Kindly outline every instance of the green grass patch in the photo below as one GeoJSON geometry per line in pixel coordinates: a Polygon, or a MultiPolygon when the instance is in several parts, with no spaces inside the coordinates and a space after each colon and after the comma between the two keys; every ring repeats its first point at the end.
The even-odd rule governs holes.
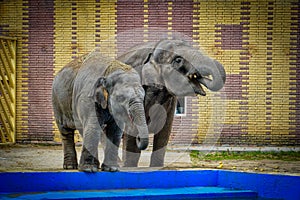
{"type": "Polygon", "coordinates": [[[256,151],[246,152],[234,152],[230,151],[212,152],[203,152],[195,150],[192,150],[190,154],[190,155],[192,159],[209,160],[213,161],[230,160],[265,160],[263,159],[272,160],[295,161],[300,161],[300,152],[291,151],[285,152],[281,151],[277,152],[273,151],[267,152],[256,151]]]}

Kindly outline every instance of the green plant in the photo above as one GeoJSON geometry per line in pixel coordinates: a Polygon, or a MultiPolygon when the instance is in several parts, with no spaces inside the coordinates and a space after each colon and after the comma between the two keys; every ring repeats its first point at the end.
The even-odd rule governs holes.
{"type": "Polygon", "coordinates": [[[264,152],[260,151],[238,152],[228,151],[208,152],[203,152],[195,150],[190,151],[190,157],[193,159],[217,161],[226,160],[261,160],[266,159],[273,160],[294,161],[300,161],[300,152],[292,151],[274,151],[264,152]]]}

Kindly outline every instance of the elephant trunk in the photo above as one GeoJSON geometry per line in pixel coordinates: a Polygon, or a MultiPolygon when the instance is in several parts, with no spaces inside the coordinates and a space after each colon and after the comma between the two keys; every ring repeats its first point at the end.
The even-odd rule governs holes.
{"type": "Polygon", "coordinates": [[[207,58],[205,59],[197,62],[197,59],[193,66],[196,66],[196,70],[201,75],[197,77],[198,82],[202,84],[210,90],[213,91],[217,91],[221,89],[224,85],[226,80],[226,73],[224,68],[221,63],[215,60],[209,59],[211,58],[207,58]]]}
{"type": "Polygon", "coordinates": [[[144,150],[147,148],[149,140],[149,134],[147,125],[145,117],[145,113],[142,101],[141,103],[137,103],[131,104],[129,109],[133,122],[136,127],[138,131],[138,133],[136,141],[138,149],[143,150],[144,150]]]}

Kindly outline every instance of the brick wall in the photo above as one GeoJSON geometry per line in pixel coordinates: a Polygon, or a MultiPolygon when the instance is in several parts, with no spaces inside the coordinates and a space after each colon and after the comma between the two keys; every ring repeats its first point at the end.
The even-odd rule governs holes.
{"type": "Polygon", "coordinates": [[[259,0],[207,1],[195,0],[181,1],[137,0],[133,1],[77,0],[66,1],[62,0],[47,1],[43,0],[0,1],[0,34],[18,37],[17,74],[17,142],[40,142],[59,141],[59,135],[53,121],[51,102],[51,85],[54,74],[72,59],[96,48],[108,55],[115,56],[123,52],[132,45],[146,41],[152,41],[162,38],[182,37],[200,48],[209,55],[223,63],[228,74],[225,89],[216,93],[208,92],[207,97],[187,97],[187,115],[175,117],[171,139],[171,143],[192,143],[207,144],[216,143],[222,145],[260,145],[273,146],[300,145],[300,13],[299,0],[259,0]]]}

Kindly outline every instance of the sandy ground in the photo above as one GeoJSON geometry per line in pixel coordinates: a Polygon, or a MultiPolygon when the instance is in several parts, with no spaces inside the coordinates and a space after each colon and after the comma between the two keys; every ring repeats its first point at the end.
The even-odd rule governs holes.
{"type": "MultiPolygon", "coordinates": [[[[206,169],[225,169],[239,171],[263,173],[276,173],[300,175],[300,161],[263,160],[256,161],[242,160],[207,161],[199,161],[195,162],[190,160],[189,151],[176,151],[171,149],[167,151],[165,159],[165,168],[148,168],[151,152],[149,151],[143,151],[139,165],[139,168],[131,169],[125,168],[121,168],[122,171],[133,170],[153,170],[176,169],[189,169],[193,168],[206,169]]],[[[17,171],[63,171],[62,167],[63,159],[63,154],[61,146],[52,146],[30,145],[23,145],[3,146],[0,146],[0,172],[17,171]]],[[[99,152],[100,162],[103,158],[103,152],[101,147],[99,147],[99,152]]],[[[81,147],[77,147],[78,158],[80,155],[81,147]]],[[[122,155],[122,150],[120,150],[120,158],[122,155]]]]}

